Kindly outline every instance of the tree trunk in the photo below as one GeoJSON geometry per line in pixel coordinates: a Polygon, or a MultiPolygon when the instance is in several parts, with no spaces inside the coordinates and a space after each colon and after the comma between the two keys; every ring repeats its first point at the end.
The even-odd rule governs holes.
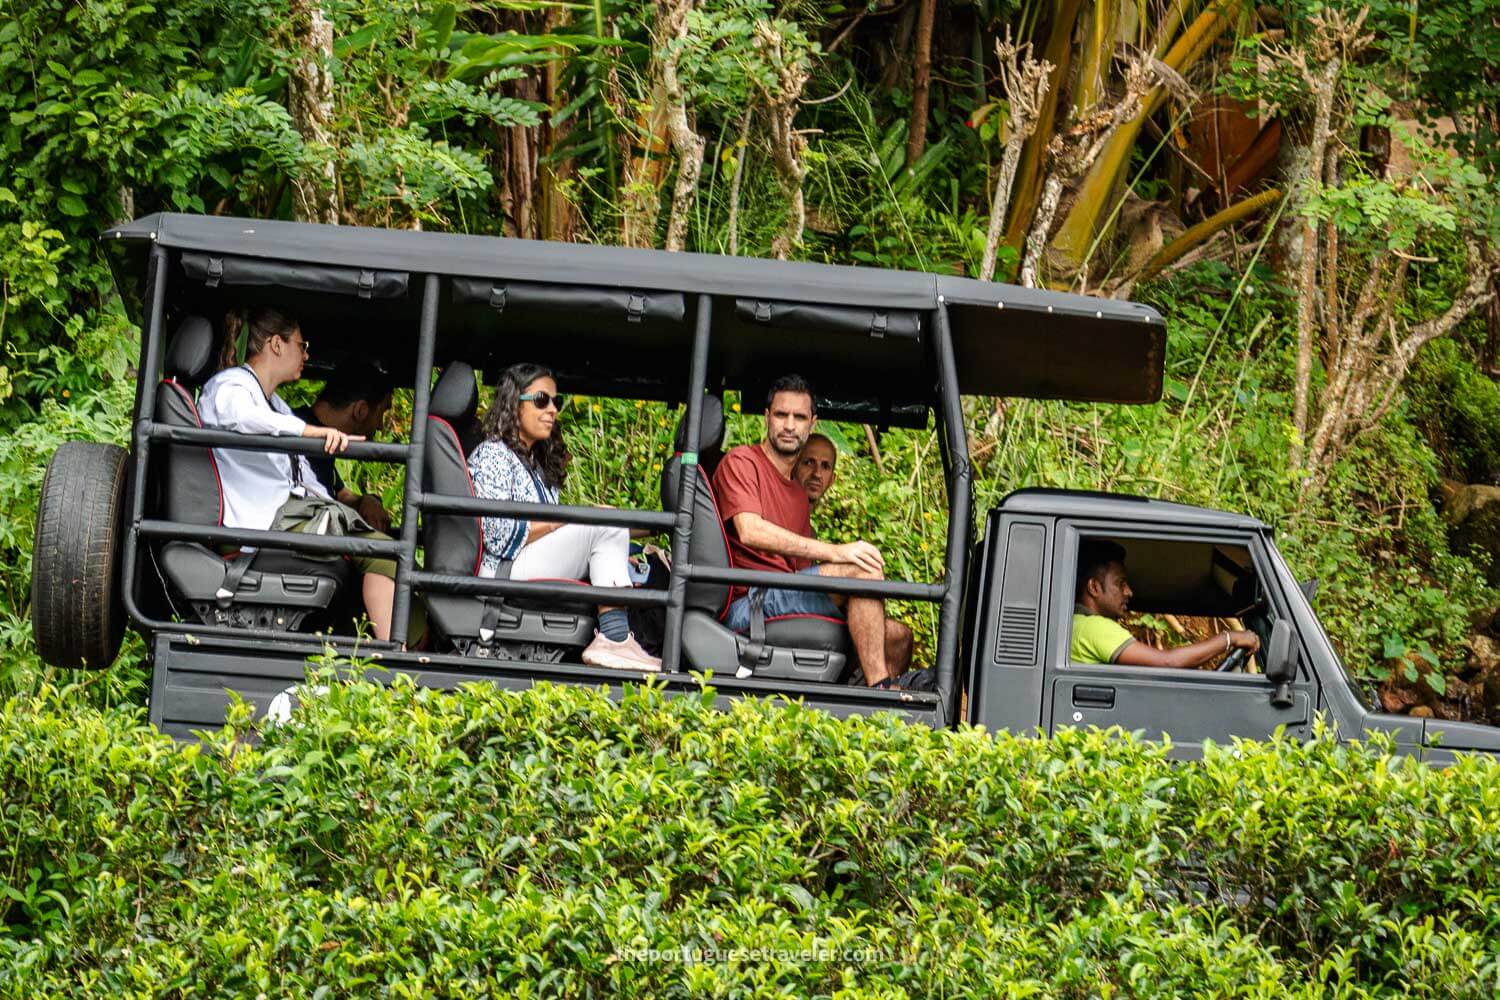
{"type": "Polygon", "coordinates": [[[1063,174],[1055,169],[1047,177],[1032,228],[1027,238],[1024,257],[1020,271],[1020,282],[1023,287],[1032,288],[1037,287],[1039,267],[1046,248],[1046,238],[1056,213],[1063,186],[1063,174]]]}
{"type": "Polygon", "coordinates": [[[1082,6],[1082,0],[1057,0],[1056,8],[1042,52],[1042,59],[1053,67],[1048,79],[1048,87],[1041,104],[1035,130],[1023,149],[1012,192],[1005,241],[1009,245],[1021,249],[1032,224],[1041,192],[1048,147],[1054,135],[1060,90],[1069,73],[1073,30],[1082,6]]]}
{"type": "Polygon", "coordinates": [[[937,0],[920,0],[915,41],[912,81],[912,101],[907,141],[906,164],[909,168],[921,157],[925,149],[927,124],[928,120],[931,76],[931,48],[937,0]]]}
{"type": "Polygon", "coordinates": [[[773,257],[786,260],[801,242],[806,220],[803,184],[807,171],[803,159],[807,143],[795,128],[795,119],[804,89],[809,77],[807,68],[800,58],[789,57],[781,34],[768,21],[756,24],[755,34],[771,64],[778,68],[774,91],[761,90],[764,97],[772,164],[787,204],[783,224],[772,242],[773,257]]]}
{"type": "Polygon", "coordinates": [[[664,179],[668,155],[667,110],[664,90],[659,84],[653,86],[650,112],[639,124],[643,126],[639,151],[632,150],[627,162],[621,193],[622,210],[622,244],[631,247],[649,248],[655,246],[655,237],[660,208],[660,190],[664,179]]]}
{"type": "MultiPolygon", "coordinates": [[[[575,162],[570,158],[559,162],[551,161],[551,153],[566,142],[572,127],[571,122],[553,123],[552,116],[568,103],[568,95],[563,86],[562,77],[565,62],[559,58],[542,66],[544,96],[549,112],[538,130],[539,161],[547,161],[541,168],[539,177],[541,210],[539,237],[548,240],[570,242],[574,239],[577,222],[575,206],[567,194],[567,188],[575,174],[575,162]]],[[[561,14],[549,13],[546,24],[547,30],[567,25],[571,20],[571,13],[564,10],[561,14]]]]}
{"type": "Polygon", "coordinates": [[[1002,156],[1001,168],[993,196],[983,256],[978,276],[980,280],[989,281],[993,279],[1003,223],[1008,209],[1011,192],[1026,136],[1017,135],[1006,143],[1002,156]]]}
{"type": "Polygon", "coordinates": [[[1450,333],[1472,313],[1496,300],[1492,283],[1500,274],[1495,263],[1471,248],[1469,279],[1444,314],[1408,328],[1404,337],[1398,334],[1396,305],[1403,296],[1407,263],[1402,259],[1390,281],[1382,281],[1378,265],[1373,266],[1366,288],[1345,330],[1344,356],[1321,397],[1320,417],[1307,454],[1304,494],[1318,491],[1353,439],[1379,425],[1397,397],[1413,360],[1423,346],[1450,333]],[[1389,352],[1380,357],[1382,345],[1390,344],[1389,352]]]}
{"type": "Polygon", "coordinates": [[[296,30],[306,27],[288,77],[289,113],[304,142],[317,158],[318,164],[313,172],[298,174],[292,178],[294,215],[298,220],[334,224],[339,222],[336,151],[331,124],[334,113],[333,84],[331,73],[333,62],[333,26],[316,0],[293,0],[291,11],[296,30]]]}
{"type": "Polygon", "coordinates": [[[509,218],[512,235],[522,238],[536,238],[538,234],[536,224],[535,199],[537,184],[537,151],[532,128],[515,124],[506,129],[507,136],[504,186],[509,194],[510,209],[509,218]]]}
{"type": "Polygon", "coordinates": [[[728,253],[732,256],[738,255],[738,232],[740,204],[743,176],[745,167],[749,127],[752,115],[751,109],[747,109],[742,115],[735,147],[734,173],[731,179],[728,209],[728,253]]]}
{"type": "MultiPolygon", "coordinates": [[[[1313,308],[1317,293],[1318,235],[1315,219],[1307,215],[1303,221],[1296,324],[1298,341],[1295,375],[1294,402],[1294,435],[1291,454],[1292,468],[1303,468],[1308,427],[1310,382],[1314,347],[1313,308]]],[[[1330,136],[1332,107],[1341,66],[1336,55],[1308,78],[1314,90],[1315,112],[1308,154],[1308,175],[1299,199],[1304,204],[1319,188],[1330,136]]]]}
{"type": "Polygon", "coordinates": [[[677,178],[673,193],[667,233],[664,248],[669,251],[684,250],[706,143],[693,129],[689,116],[685,93],[678,76],[677,52],[669,43],[685,38],[687,31],[687,14],[695,0],[668,0],[658,6],[659,42],[664,44],[658,55],[658,68],[665,98],[667,131],[678,162],[677,178]]]}
{"type": "Polygon", "coordinates": [[[1013,190],[1018,167],[1025,145],[1034,137],[1051,84],[1051,66],[1046,60],[1032,60],[1030,43],[1015,45],[1007,34],[1006,38],[995,44],[1000,77],[1009,105],[1001,167],[991,205],[984,252],[979,275],[981,280],[991,280],[994,273],[999,243],[1013,190]]]}

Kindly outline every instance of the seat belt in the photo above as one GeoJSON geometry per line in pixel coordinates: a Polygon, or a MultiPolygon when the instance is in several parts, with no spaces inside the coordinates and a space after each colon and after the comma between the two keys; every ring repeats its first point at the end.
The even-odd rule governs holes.
{"type": "Polygon", "coordinates": [[[480,598],[483,609],[480,626],[478,630],[478,639],[481,646],[488,649],[493,641],[499,621],[499,611],[495,604],[487,598],[480,598]]]}
{"type": "Polygon", "coordinates": [[[253,562],[257,552],[253,550],[249,552],[241,551],[228,563],[223,580],[214,595],[217,606],[222,609],[226,609],[230,606],[245,575],[253,562]]]}
{"type": "Polygon", "coordinates": [[[493,643],[500,625],[516,626],[521,620],[521,616],[504,604],[503,600],[485,597],[480,599],[484,608],[478,633],[478,638],[481,645],[487,648],[493,643]]]}
{"type": "Polygon", "coordinates": [[[764,604],[765,592],[764,588],[752,588],[749,593],[750,624],[748,641],[739,645],[739,667],[737,677],[742,679],[752,676],[765,650],[765,624],[764,604]]]}

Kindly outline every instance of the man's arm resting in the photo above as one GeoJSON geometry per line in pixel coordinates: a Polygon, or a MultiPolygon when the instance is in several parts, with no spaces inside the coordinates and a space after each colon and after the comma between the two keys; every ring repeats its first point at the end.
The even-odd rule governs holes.
{"type": "Polygon", "coordinates": [[[838,561],[837,547],[828,543],[802,536],[768,521],[759,514],[747,511],[735,514],[730,518],[741,542],[751,548],[780,555],[823,562],[838,561]]]}

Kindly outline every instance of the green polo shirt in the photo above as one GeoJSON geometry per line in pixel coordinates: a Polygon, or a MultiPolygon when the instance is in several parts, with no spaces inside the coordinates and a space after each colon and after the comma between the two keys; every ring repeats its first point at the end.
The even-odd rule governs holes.
{"type": "Polygon", "coordinates": [[[1104,616],[1090,613],[1080,605],[1075,605],[1072,621],[1071,657],[1073,663],[1090,664],[1114,663],[1125,647],[1134,641],[1134,637],[1118,622],[1104,616]]]}

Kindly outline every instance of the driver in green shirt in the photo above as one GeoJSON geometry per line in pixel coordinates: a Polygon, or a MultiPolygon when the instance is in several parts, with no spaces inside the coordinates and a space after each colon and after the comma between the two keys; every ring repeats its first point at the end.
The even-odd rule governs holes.
{"type": "Polygon", "coordinates": [[[1118,621],[1127,613],[1132,594],[1124,566],[1125,551],[1118,543],[1090,538],[1080,548],[1076,602],[1072,622],[1071,661],[1078,664],[1113,664],[1181,668],[1195,668],[1236,648],[1245,648],[1253,653],[1259,649],[1259,637],[1252,631],[1227,631],[1192,644],[1167,650],[1159,650],[1134,638],[1118,621]]]}

